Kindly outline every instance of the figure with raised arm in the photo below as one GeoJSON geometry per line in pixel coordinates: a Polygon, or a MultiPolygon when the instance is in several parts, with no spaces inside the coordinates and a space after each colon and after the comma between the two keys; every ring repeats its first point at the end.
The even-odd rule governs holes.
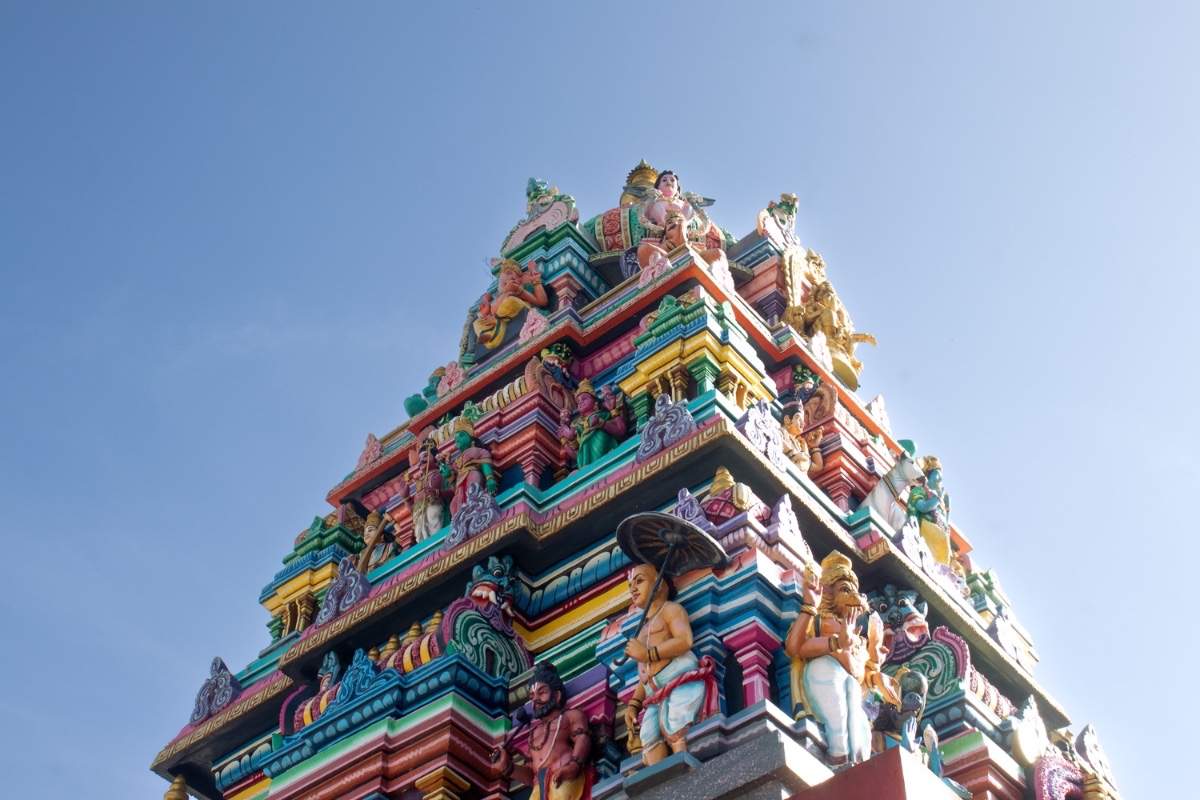
{"type": "Polygon", "coordinates": [[[824,727],[830,759],[836,764],[862,762],[871,756],[872,725],[864,707],[864,690],[877,692],[885,702],[899,706],[899,699],[894,682],[879,670],[886,656],[882,621],[877,614],[870,613],[865,638],[858,630],[859,619],[869,608],[867,599],[860,593],[858,581],[848,557],[834,550],[823,560],[819,577],[809,567],[805,570],[801,612],[789,630],[785,642],[785,653],[802,664],[801,686],[804,704],[824,727]]]}

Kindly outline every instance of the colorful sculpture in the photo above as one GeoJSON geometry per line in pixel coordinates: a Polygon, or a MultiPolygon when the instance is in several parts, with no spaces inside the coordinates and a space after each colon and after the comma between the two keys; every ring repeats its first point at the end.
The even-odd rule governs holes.
{"type": "Polygon", "coordinates": [[[521,313],[532,307],[542,308],[548,304],[548,295],[542,283],[540,271],[536,263],[530,262],[524,271],[514,260],[505,259],[500,262],[498,274],[498,292],[495,298],[488,292],[483,295],[472,327],[478,342],[487,350],[495,349],[505,342],[509,326],[521,313]]]}
{"type": "Polygon", "coordinates": [[[805,416],[804,409],[798,399],[785,405],[783,409],[782,430],[782,445],[784,455],[802,471],[810,475],[817,475],[824,468],[824,460],[820,447],[823,431],[819,427],[807,433],[804,432],[805,416]]]}
{"type": "Polygon", "coordinates": [[[876,338],[871,334],[856,332],[848,312],[829,281],[823,280],[814,285],[800,305],[787,309],[784,320],[809,339],[822,333],[831,354],[835,373],[850,389],[857,389],[862,363],[855,356],[855,347],[861,343],[876,344],[876,338]]]}
{"type": "Polygon", "coordinates": [[[631,605],[642,610],[647,620],[640,634],[626,644],[624,654],[638,663],[638,685],[627,705],[625,722],[629,731],[636,731],[641,745],[643,764],[655,764],[670,753],[687,751],[686,734],[693,723],[715,712],[718,702],[714,663],[710,658],[698,659],[692,651],[692,629],[687,613],[681,605],[670,600],[671,586],[669,579],[658,581],[658,570],[652,564],[637,564],[627,574],[631,605]]]}
{"type": "Polygon", "coordinates": [[[925,456],[919,461],[923,477],[910,489],[906,505],[909,517],[917,522],[921,534],[937,562],[944,565],[950,565],[953,556],[949,524],[950,500],[942,482],[942,467],[937,456],[925,456]]]}
{"type": "Polygon", "coordinates": [[[405,500],[409,503],[415,540],[421,543],[448,523],[446,503],[452,492],[446,488],[446,479],[437,457],[437,445],[432,436],[427,436],[410,455],[411,466],[407,474],[405,500]]]}
{"type": "Polygon", "coordinates": [[[438,464],[444,481],[453,485],[449,506],[452,519],[466,500],[469,488],[473,486],[486,490],[487,494],[495,495],[498,488],[497,476],[494,468],[490,451],[476,442],[474,435],[474,426],[465,414],[456,418],[452,430],[457,451],[450,462],[442,461],[438,464]]]}
{"type": "Polygon", "coordinates": [[[888,702],[898,706],[899,698],[892,680],[878,669],[884,658],[882,622],[877,614],[870,614],[865,638],[858,631],[858,620],[868,609],[867,599],[859,593],[858,581],[848,557],[834,550],[823,560],[819,578],[810,568],[805,571],[801,612],[788,631],[785,647],[788,656],[801,663],[804,703],[824,727],[830,759],[834,764],[864,762],[871,754],[871,723],[864,708],[864,690],[877,692],[888,702]]]}
{"type": "Polygon", "coordinates": [[[359,553],[356,567],[359,572],[364,574],[375,567],[383,563],[391,557],[394,549],[394,539],[386,534],[383,516],[377,511],[373,511],[368,516],[365,522],[363,531],[364,547],[359,553]]]}
{"type": "Polygon", "coordinates": [[[926,617],[928,609],[927,604],[916,591],[899,587],[890,583],[885,585],[879,590],[867,594],[870,610],[879,615],[885,626],[885,636],[884,643],[888,653],[886,664],[901,664],[930,640],[930,631],[926,617]]]}
{"type": "Polygon", "coordinates": [[[508,741],[492,755],[495,766],[501,776],[531,787],[530,800],[584,800],[590,798],[594,772],[591,759],[591,734],[587,718],[578,709],[566,709],[566,689],[553,664],[544,660],[537,663],[528,684],[532,713],[529,736],[529,760],[523,764],[516,764],[509,750],[508,741]]]}
{"type": "MultiPolygon", "coordinates": [[[[669,267],[672,254],[691,244],[687,237],[688,223],[686,217],[679,211],[673,209],[668,212],[664,222],[664,231],[660,240],[645,239],[639,244],[637,252],[638,262],[643,270],[659,274],[669,267]]],[[[727,265],[725,251],[718,247],[703,247],[699,249],[692,248],[695,253],[714,270],[721,265],[727,265]]]]}
{"type": "Polygon", "coordinates": [[[627,435],[624,398],[620,391],[607,384],[601,391],[601,399],[597,397],[590,381],[585,378],[579,385],[575,393],[576,407],[573,413],[564,408],[560,413],[559,435],[563,445],[564,458],[574,459],[576,468],[582,468],[597,461],[616,447],[627,435]]]}
{"type": "Polygon", "coordinates": [[[427,384],[420,393],[408,396],[404,402],[404,408],[409,417],[415,416],[426,409],[438,399],[438,388],[445,373],[445,367],[439,367],[430,374],[427,384]]]}
{"type": "Polygon", "coordinates": [[[895,464],[882,476],[863,501],[862,505],[872,509],[896,532],[900,531],[908,521],[908,490],[917,484],[925,475],[915,457],[916,445],[910,440],[899,440],[901,451],[897,454],[895,464]]]}

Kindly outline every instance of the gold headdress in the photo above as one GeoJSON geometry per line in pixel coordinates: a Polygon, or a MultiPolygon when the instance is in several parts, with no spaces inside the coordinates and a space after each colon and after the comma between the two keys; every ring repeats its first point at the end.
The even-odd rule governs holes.
{"type": "Polygon", "coordinates": [[[589,378],[585,378],[580,381],[578,386],[575,391],[575,396],[578,397],[583,394],[590,394],[594,397],[597,395],[589,378]]]}
{"type": "Polygon", "coordinates": [[[503,259],[500,263],[497,272],[498,275],[506,273],[513,273],[519,276],[523,274],[522,266],[512,259],[503,259]]]}
{"type": "Polygon", "coordinates": [[[858,588],[858,580],[853,570],[852,563],[848,557],[838,551],[833,551],[821,561],[821,583],[823,587],[829,587],[843,580],[851,581],[856,591],[858,588]]]}
{"type": "Polygon", "coordinates": [[[931,455],[927,455],[920,459],[919,465],[922,471],[926,474],[935,469],[941,470],[942,466],[937,456],[931,455]]]}
{"type": "Polygon", "coordinates": [[[378,528],[383,524],[383,518],[379,511],[372,511],[367,517],[363,528],[374,526],[378,528]]]}
{"type": "Polygon", "coordinates": [[[473,422],[464,414],[455,418],[451,430],[452,434],[456,434],[463,431],[472,437],[475,435],[473,422]]]}

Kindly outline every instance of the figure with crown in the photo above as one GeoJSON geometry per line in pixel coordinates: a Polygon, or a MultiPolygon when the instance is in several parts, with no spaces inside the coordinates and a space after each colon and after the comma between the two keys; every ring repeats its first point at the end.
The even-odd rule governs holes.
{"type": "Polygon", "coordinates": [[[950,565],[952,560],[951,536],[949,528],[950,498],[943,484],[943,473],[940,461],[936,456],[930,455],[922,458],[919,464],[924,475],[910,490],[907,501],[908,518],[917,522],[921,533],[935,559],[941,564],[950,565]]]}
{"type": "Polygon", "coordinates": [[[439,468],[446,483],[453,485],[449,508],[452,519],[466,499],[468,488],[473,485],[485,488],[489,494],[495,495],[498,489],[497,476],[490,451],[479,444],[475,438],[473,423],[465,413],[456,418],[452,428],[456,451],[451,460],[439,462],[439,468]]]}
{"type": "Polygon", "coordinates": [[[785,651],[800,670],[799,688],[803,704],[823,726],[832,763],[858,763],[870,757],[872,746],[871,722],[864,707],[864,692],[876,694],[890,705],[899,705],[899,696],[894,680],[879,670],[886,657],[883,624],[878,614],[871,612],[866,625],[866,637],[859,632],[859,620],[870,608],[861,591],[849,557],[834,550],[821,563],[819,576],[808,566],[805,571],[800,615],[791,625],[785,641],[785,651]]]}
{"type": "Polygon", "coordinates": [[[577,468],[585,467],[597,461],[617,446],[627,435],[627,424],[624,411],[624,395],[609,385],[605,386],[598,397],[590,380],[585,378],[579,384],[575,392],[576,407],[573,414],[565,408],[560,413],[560,424],[558,432],[567,458],[573,458],[577,468]]]}
{"type": "Polygon", "coordinates": [[[541,278],[540,270],[535,262],[530,262],[525,269],[512,259],[503,259],[499,264],[497,276],[498,284],[497,293],[494,299],[490,293],[485,293],[481,301],[472,327],[480,344],[489,350],[495,349],[504,343],[509,324],[529,307],[546,307],[549,299],[541,278]]]}
{"type": "Polygon", "coordinates": [[[446,510],[446,500],[452,494],[448,489],[438,462],[436,440],[429,434],[410,455],[411,467],[407,476],[408,482],[406,500],[410,508],[415,540],[421,542],[440,530],[447,523],[446,510]]]}

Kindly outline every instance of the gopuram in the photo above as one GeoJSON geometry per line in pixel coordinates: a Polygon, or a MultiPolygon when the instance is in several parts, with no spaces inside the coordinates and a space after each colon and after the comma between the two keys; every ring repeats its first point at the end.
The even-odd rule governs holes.
{"type": "Polygon", "coordinates": [[[822,257],[796,237],[797,196],[769,201],[739,240],[715,222],[712,200],[685,190],[687,177],[642,162],[629,173],[611,208],[584,220],[572,198],[542,180],[529,180],[524,215],[504,238],[465,318],[460,342],[403,403],[409,420],[383,436],[370,435],[352,471],[327,493],[328,506],[300,531],[258,598],[270,617],[260,655],[236,671],[219,657],[196,667],[198,690],[189,716],[151,765],[170,784],[163,797],[238,800],[581,800],[920,798],[1099,800],[1120,797],[1095,729],[1077,726],[1035,677],[1038,654],[1001,585],[952,516],[953,467],[892,432],[882,397],[859,399],[860,347],[875,340],[855,327],[822,257]]]}

